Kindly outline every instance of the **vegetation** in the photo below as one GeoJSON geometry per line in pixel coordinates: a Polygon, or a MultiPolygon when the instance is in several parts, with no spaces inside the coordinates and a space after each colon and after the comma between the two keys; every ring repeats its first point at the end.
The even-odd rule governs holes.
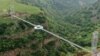
{"type": "MultiPolygon", "coordinates": [[[[14,17],[12,20],[10,16],[5,16],[5,14],[4,14],[0,16],[0,56],[8,55],[11,54],[16,53],[15,56],[78,56],[81,52],[81,55],[84,55],[88,53],[86,52],[85,52],[73,46],[69,46],[71,45],[67,43],[59,39],[58,39],[51,35],[40,30],[34,30],[32,26],[22,21],[17,20],[16,21],[14,17]]],[[[100,2],[98,2],[91,7],[87,8],[87,7],[84,9],[76,11],[78,12],[73,12],[73,14],[68,14],[64,15],[62,19],[57,19],[57,15],[55,19],[47,15],[49,12],[37,5],[35,4],[32,5],[32,7],[30,2],[35,1],[37,0],[29,0],[19,1],[21,0],[16,1],[14,0],[15,8],[15,13],[18,13],[19,17],[23,18],[28,21],[35,24],[39,25],[43,25],[45,29],[46,29],[67,39],[79,45],[84,47],[85,48],[90,48],[91,44],[91,40],[92,34],[93,31],[98,30],[100,29],[100,25],[99,10],[100,10],[99,6],[96,5],[99,3],[100,3],[100,2]],[[96,12],[97,17],[95,21],[94,20],[90,20],[92,19],[94,15],[93,16],[92,12],[94,7],[99,12],[97,14],[96,12]],[[26,16],[20,15],[20,13],[28,14],[26,16]],[[40,7],[40,10],[38,7],[40,7]],[[65,37],[66,36],[68,37],[65,37]]],[[[0,0],[1,1],[0,4],[3,3],[3,6],[0,6],[1,9],[0,10],[1,11],[6,8],[7,9],[9,9],[8,3],[9,4],[11,0],[0,0]]],[[[44,3],[49,2],[44,0],[44,3]]],[[[38,2],[40,0],[36,1],[38,2]]],[[[43,2],[42,0],[41,1],[43,2]]]]}
{"type": "Polygon", "coordinates": [[[96,2],[96,0],[86,0],[82,1],[84,5],[82,6],[80,2],[82,0],[18,0],[23,2],[22,3],[26,4],[24,3],[34,5],[39,7],[43,10],[45,11],[46,15],[48,15],[50,18],[53,17],[55,18],[53,19],[57,18],[58,19],[59,17],[59,21],[61,19],[63,19],[63,17],[69,14],[73,14],[73,12],[77,12],[78,11],[82,8],[84,7],[88,7],[92,4],[96,2]]]}
{"type": "Polygon", "coordinates": [[[0,12],[4,13],[8,12],[6,11],[9,10],[11,6],[14,6],[14,9],[16,12],[25,13],[37,14],[38,13],[42,11],[37,7],[35,6],[31,6],[19,3],[15,2],[15,0],[14,1],[13,3],[13,0],[0,0],[0,12]]]}

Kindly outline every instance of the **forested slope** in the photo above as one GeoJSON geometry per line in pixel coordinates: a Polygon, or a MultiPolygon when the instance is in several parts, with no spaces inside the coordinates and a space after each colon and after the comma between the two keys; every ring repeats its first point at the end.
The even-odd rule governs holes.
{"type": "Polygon", "coordinates": [[[64,17],[62,16],[67,16],[65,15],[70,14],[78,11],[82,8],[84,7],[88,7],[92,4],[96,2],[98,0],[19,0],[22,1],[24,3],[38,6],[45,11],[48,16],[61,19],[62,18],[64,17]]]}

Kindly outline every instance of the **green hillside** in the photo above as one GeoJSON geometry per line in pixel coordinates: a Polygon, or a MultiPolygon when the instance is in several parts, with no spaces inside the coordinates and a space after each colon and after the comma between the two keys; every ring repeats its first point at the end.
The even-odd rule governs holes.
{"type": "Polygon", "coordinates": [[[10,4],[14,1],[12,0],[0,0],[0,12],[6,12],[8,10],[10,6],[14,6],[14,10],[18,12],[22,12],[29,13],[36,14],[40,12],[40,9],[34,6],[27,5],[19,3],[18,4],[15,0],[13,4],[14,5],[10,4]]]}
{"type": "MultiPolygon", "coordinates": [[[[34,6],[32,6],[24,4],[19,3],[14,0],[0,0],[0,15],[2,15],[6,14],[11,6],[13,6],[15,7],[13,8],[15,12],[20,13],[34,14],[37,14],[41,12],[41,11],[38,7],[34,6]],[[12,5],[12,4],[13,4],[14,5],[12,5]]],[[[13,22],[13,20],[7,17],[4,17],[0,16],[0,24],[5,23],[9,24],[9,23],[13,22]]]]}

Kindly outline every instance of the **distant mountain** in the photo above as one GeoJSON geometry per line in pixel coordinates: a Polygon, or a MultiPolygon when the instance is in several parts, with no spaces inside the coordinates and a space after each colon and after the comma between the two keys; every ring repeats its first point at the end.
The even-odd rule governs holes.
{"type": "Polygon", "coordinates": [[[92,20],[94,23],[100,23],[100,0],[99,0],[92,6],[92,10],[90,6],[90,10],[94,11],[94,14],[92,20]]]}
{"type": "Polygon", "coordinates": [[[98,0],[21,0],[24,2],[28,4],[36,5],[42,8],[43,10],[44,8],[45,13],[46,11],[48,15],[51,16],[51,15],[57,18],[64,18],[62,17],[68,14],[76,12],[77,10],[81,10],[79,9],[90,5],[96,2],[98,0]]]}

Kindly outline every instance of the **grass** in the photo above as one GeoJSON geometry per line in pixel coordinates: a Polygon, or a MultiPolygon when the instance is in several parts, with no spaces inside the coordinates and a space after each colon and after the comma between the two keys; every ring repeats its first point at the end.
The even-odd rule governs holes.
{"type": "MultiPolygon", "coordinates": [[[[33,14],[37,14],[41,12],[42,12],[38,7],[34,6],[27,5],[19,3],[14,0],[0,0],[0,15],[6,13],[7,13],[7,12],[11,6],[14,6],[14,11],[22,13],[33,14]],[[12,2],[13,2],[13,3],[12,4],[12,2]],[[13,4],[15,5],[12,5],[13,4]]],[[[0,24],[4,23],[8,23],[6,24],[13,22],[13,20],[9,18],[0,16],[0,24]]]]}
{"type": "Polygon", "coordinates": [[[4,12],[8,10],[11,6],[14,6],[14,10],[18,12],[22,12],[29,13],[36,14],[42,11],[37,7],[23,4],[19,3],[14,0],[0,0],[0,12],[4,12]],[[11,2],[14,1],[14,3],[11,2]],[[11,5],[12,4],[14,5],[11,5]]]}

